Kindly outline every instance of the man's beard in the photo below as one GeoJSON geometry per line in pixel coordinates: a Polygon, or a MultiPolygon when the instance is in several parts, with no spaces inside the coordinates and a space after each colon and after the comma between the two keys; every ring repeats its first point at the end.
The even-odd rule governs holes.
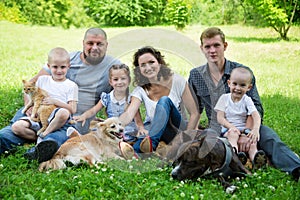
{"type": "Polygon", "coordinates": [[[100,57],[92,57],[85,54],[85,52],[83,52],[84,56],[84,57],[86,61],[87,62],[92,65],[97,65],[98,64],[103,60],[104,56],[102,57],[98,56],[100,57]]]}

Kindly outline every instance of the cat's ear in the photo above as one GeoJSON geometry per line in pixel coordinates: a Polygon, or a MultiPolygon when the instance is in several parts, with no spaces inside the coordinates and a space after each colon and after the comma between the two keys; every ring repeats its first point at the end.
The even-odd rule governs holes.
{"type": "Polygon", "coordinates": [[[22,80],[22,81],[25,85],[26,81],[26,80],[22,80]]]}

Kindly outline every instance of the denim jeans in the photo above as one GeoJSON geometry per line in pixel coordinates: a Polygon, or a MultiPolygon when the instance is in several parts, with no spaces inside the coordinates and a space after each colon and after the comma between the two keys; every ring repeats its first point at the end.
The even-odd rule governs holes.
{"type": "Polygon", "coordinates": [[[266,126],[262,125],[260,128],[260,139],[258,142],[259,147],[264,151],[265,151],[266,155],[270,158],[272,163],[275,167],[291,174],[291,173],[295,168],[300,167],[300,160],[298,156],[284,143],[281,140],[275,132],[270,128],[266,126]]]}
{"type": "MultiPolygon", "coordinates": [[[[152,147],[154,151],[158,145],[160,141],[163,141],[167,143],[167,144],[171,142],[174,137],[176,136],[177,132],[173,127],[174,126],[177,128],[185,129],[186,127],[186,123],[182,118],[182,116],[169,97],[163,96],[164,97],[160,98],[156,106],[154,117],[151,123],[150,129],[149,131],[149,135],[152,141],[152,147]]],[[[141,153],[140,148],[140,144],[144,137],[139,137],[135,144],[134,143],[133,147],[136,153],[141,153]]]]}
{"type": "MultiPolygon", "coordinates": [[[[10,122],[10,124],[0,130],[0,154],[1,154],[6,151],[12,150],[14,147],[23,145],[26,143],[32,143],[32,141],[24,139],[15,135],[12,131],[11,126],[13,123],[22,117],[26,116],[21,112],[23,108],[20,108],[10,122]]],[[[66,134],[66,131],[68,127],[73,126],[70,124],[66,123],[63,127],[47,135],[43,140],[43,141],[48,140],[53,140],[57,142],[60,147],[68,138],[66,134]]]]}

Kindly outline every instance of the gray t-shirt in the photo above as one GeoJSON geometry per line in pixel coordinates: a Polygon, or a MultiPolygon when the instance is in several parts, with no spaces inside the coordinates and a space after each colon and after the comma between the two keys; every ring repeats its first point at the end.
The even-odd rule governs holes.
{"type": "MultiPolygon", "coordinates": [[[[109,93],[112,89],[109,83],[109,69],[112,65],[117,64],[121,64],[120,60],[114,58],[110,56],[106,55],[102,61],[102,62],[96,65],[88,65],[83,62],[80,58],[81,51],[78,51],[70,53],[70,62],[71,66],[67,73],[67,78],[75,82],[78,86],[78,97],[77,112],[73,115],[80,115],[91,108],[100,100],[100,96],[102,92],[109,93]]],[[[83,134],[88,132],[90,120],[94,118],[93,115],[87,122],[83,128],[80,123],[76,123],[76,127],[79,132],[83,134]]],[[[44,68],[49,74],[50,72],[49,68],[45,64],[44,68]]]]}

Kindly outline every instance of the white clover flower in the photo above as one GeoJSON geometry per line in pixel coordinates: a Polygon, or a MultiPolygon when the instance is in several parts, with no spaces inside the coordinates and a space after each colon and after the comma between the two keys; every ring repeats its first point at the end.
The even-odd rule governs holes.
{"type": "Polygon", "coordinates": [[[107,170],[107,168],[102,168],[101,170],[104,172],[108,171],[107,170]]]}
{"type": "Polygon", "coordinates": [[[131,165],[130,164],[129,169],[133,169],[133,166],[131,165]]]}
{"type": "Polygon", "coordinates": [[[242,186],[245,188],[249,187],[248,186],[246,183],[242,186]]]}
{"type": "Polygon", "coordinates": [[[3,168],[5,166],[2,164],[0,164],[0,168],[3,168]]]}
{"type": "Polygon", "coordinates": [[[201,200],[202,199],[204,198],[204,194],[200,194],[199,196],[201,200]]]}
{"type": "Polygon", "coordinates": [[[240,181],[240,177],[236,177],[236,180],[239,181],[240,181]]]}
{"type": "Polygon", "coordinates": [[[270,186],[267,187],[273,191],[275,191],[275,187],[270,185],[270,186]]]}
{"type": "Polygon", "coordinates": [[[82,184],[82,181],[78,181],[78,184],[82,184]]]}
{"type": "Polygon", "coordinates": [[[181,192],[180,195],[181,197],[185,197],[185,193],[183,192],[181,192]]]}
{"type": "Polygon", "coordinates": [[[42,193],[45,193],[46,191],[46,189],[44,189],[43,188],[42,193]]]}
{"type": "Polygon", "coordinates": [[[112,181],[114,177],[112,176],[114,175],[110,176],[110,178],[112,181]]]}

